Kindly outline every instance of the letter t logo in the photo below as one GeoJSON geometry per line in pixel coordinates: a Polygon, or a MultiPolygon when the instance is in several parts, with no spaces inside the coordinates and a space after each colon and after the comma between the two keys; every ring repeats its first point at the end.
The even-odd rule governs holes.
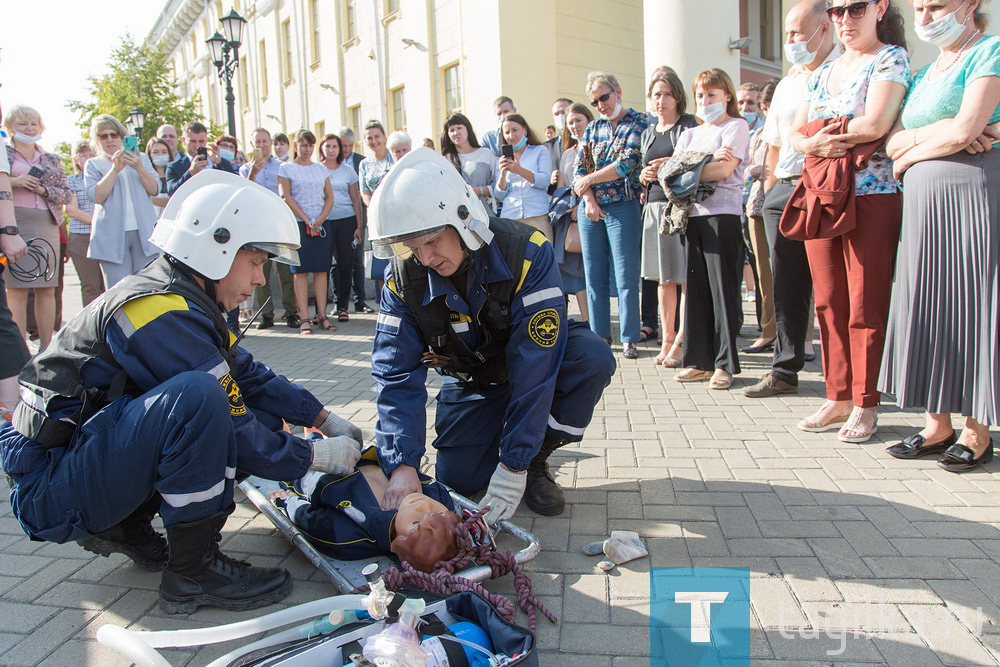
{"type": "Polygon", "coordinates": [[[676,592],[674,598],[677,604],[691,604],[691,643],[707,643],[711,641],[710,634],[711,625],[710,606],[714,603],[722,603],[728,596],[729,592],[676,592]]]}

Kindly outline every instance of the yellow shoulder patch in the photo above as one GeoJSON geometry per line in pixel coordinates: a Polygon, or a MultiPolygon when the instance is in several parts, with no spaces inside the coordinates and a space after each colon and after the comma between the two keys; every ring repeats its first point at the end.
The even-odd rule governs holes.
{"type": "Polygon", "coordinates": [[[169,311],[190,310],[187,302],[183,297],[177,294],[155,294],[142,297],[129,301],[122,306],[122,310],[135,330],[139,329],[169,311]]]}
{"type": "Polygon", "coordinates": [[[395,284],[393,277],[390,277],[387,282],[387,285],[391,291],[401,298],[401,295],[398,290],[395,284]]]}
{"type": "MultiPolygon", "coordinates": [[[[520,291],[527,276],[529,272],[531,265],[531,261],[527,259],[523,260],[522,270],[519,281],[514,292],[516,295],[520,291]]],[[[539,234],[544,240],[544,235],[539,234]]]]}
{"type": "Polygon", "coordinates": [[[535,231],[529,238],[529,242],[538,246],[540,246],[544,243],[548,242],[547,237],[543,233],[539,231],[535,231]]]}
{"type": "Polygon", "coordinates": [[[229,344],[230,346],[234,345],[237,341],[237,336],[230,330],[228,330],[229,338],[229,344]]]}

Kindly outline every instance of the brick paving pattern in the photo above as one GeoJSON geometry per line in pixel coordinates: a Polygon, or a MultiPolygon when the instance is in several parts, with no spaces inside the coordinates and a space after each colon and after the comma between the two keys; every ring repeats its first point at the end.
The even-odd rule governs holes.
{"type": "MultiPolygon", "coordinates": [[[[765,371],[768,355],[743,355],[744,370],[731,391],[709,391],[707,383],[677,384],[672,372],[653,366],[655,344],[642,344],[639,361],[619,360],[619,368],[582,443],[559,450],[552,459],[558,482],[568,490],[565,515],[541,519],[522,507],[514,519],[540,536],[543,552],[528,566],[538,594],[560,619],[556,626],[540,620],[538,641],[543,665],[629,666],[648,663],[649,567],[748,567],[753,575],[750,596],[756,625],[750,650],[760,664],[994,665],[1000,655],[1000,515],[995,495],[1000,489],[1000,463],[964,476],[940,471],[932,460],[899,462],[883,452],[884,446],[921,428],[921,415],[883,405],[878,436],[863,446],[839,443],[833,434],[802,433],[793,425],[823,400],[820,367],[809,363],[797,395],[752,401],[739,392],[765,371]],[[615,529],[635,529],[644,539],[651,555],[603,574],[580,548],[615,529]]],[[[145,573],[120,556],[97,558],[77,546],[34,543],[23,536],[3,492],[0,519],[0,665],[120,665],[128,661],[95,642],[95,631],[106,622],[144,629],[174,629],[234,622],[262,612],[232,613],[206,607],[188,617],[167,617],[156,605],[159,574],[145,573]]],[[[359,425],[372,427],[376,415],[369,363],[374,317],[353,315],[350,322],[307,339],[281,325],[266,332],[250,331],[245,344],[257,357],[313,391],[319,399],[359,425]]],[[[277,609],[337,593],[239,493],[240,505],[225,527],[223,548],[256,564],[286,566],[296,581],[294,591],[277,609]]],[[[225,645],[165,652],[173,665],[204,665],[233,647],[225,645]]],[[[77,290],[71,275],[66,291],[70,304],[77,290]]],[[[489,585],[495,591],[512,593],[507,582],[489,585]]]]}

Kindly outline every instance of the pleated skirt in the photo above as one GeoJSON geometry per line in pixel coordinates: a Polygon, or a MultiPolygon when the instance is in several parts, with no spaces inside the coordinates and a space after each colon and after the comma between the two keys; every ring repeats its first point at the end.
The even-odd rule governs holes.
{"type": "Polygon", "coordinates": [[[910,168],[904,178],[902,230],[891,299],[890,315],[878,389],[895,396],[899,407],[970,416],[982,424],[995,425],[1000,421],[1000,287],[998,283],[998,258],[1000,254],[1000,149],[977,155],[959,154],[919,163],[910,168]]]}

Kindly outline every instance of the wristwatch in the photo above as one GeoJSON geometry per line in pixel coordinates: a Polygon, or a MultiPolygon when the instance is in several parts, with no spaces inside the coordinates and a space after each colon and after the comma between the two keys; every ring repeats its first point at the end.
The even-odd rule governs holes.
{"type": "Polygon", "coordinates": [[[6,226],[0,227],[0,234],[14,235],[18,235],[19,233],[18,227],[13,225],[6,226]]]}

